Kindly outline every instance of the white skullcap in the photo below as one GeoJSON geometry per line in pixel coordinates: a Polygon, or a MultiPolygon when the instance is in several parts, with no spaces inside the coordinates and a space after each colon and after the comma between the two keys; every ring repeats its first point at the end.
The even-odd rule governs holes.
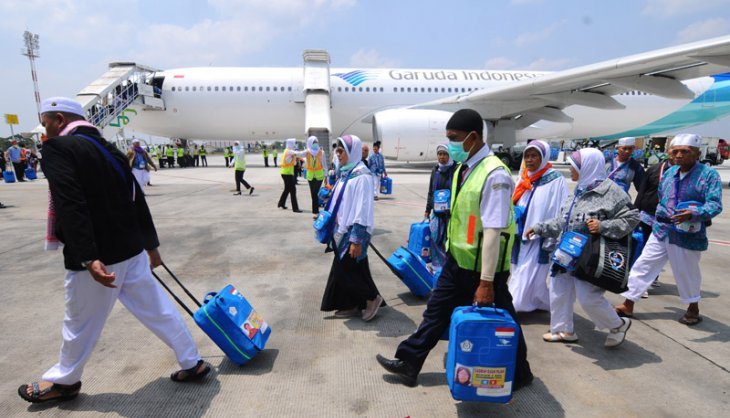
{"type": "Polygon", "coordinates": [[[140,143],[140,140],[136,138],[133,138],[131,142],[134,144],[135,143],[140,143]]]}
{"type": "Polygon", "coordinates": [[[618,140],[618,146],[635,146],[635,137],[623,137],[618,140]]]}
{"type": "Polygon", "coordinates": [[[235,141],[234,144],[235,145],[240,145],[240,142],[239,141],[235,141]]]}
{"type": "Polygon", "coordinates": [[[694,134],[678,134],[673,138],[671,142],[671,146],[689,146],[698,148],[701,146],[702,138],[701,136],[694,134]]]}
{"type": "Polygon", "coordinates": [[[62,112],[74,114],[85,117],[85,113],[83,109],[79,103],[74,100],[68,98],[62,97],[53,97],[46,100],[42,102],[41,107],[41,113],[52,112],[62,112]]]}

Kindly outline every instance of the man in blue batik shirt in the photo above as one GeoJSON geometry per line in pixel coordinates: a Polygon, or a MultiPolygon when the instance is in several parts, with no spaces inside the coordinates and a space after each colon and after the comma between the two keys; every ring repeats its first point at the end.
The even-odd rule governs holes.
{"type": "Polygon", "coordinates": [[[645,173],[645,171],[641,164],[632,157],[632,153],[636,150],[634,137],[626,137],[619,139],[617,146],[617,155],[606,164],[608,178],[612,180],[624,189],[627,193],[633,182],[636,191],[638,191],[645,173]]]}
{"type": "Polygon", "coordinates": [[[674,137],[671,150],[675,165],[666,170],[658,189],[659,202],[652,234],[631,270],[628,282],[629,290],[621,295],[626,298],[623,304],[616,306],[617,312],[621,315],[632,317],[635,303],[648,288],[669,259],[673,271],[681,302],[689,305],[685,314],[678,321],[689,326],[698,324],[703,319],[699,314],[701,275],[699,264],[702,251],[706,251],[708,247],[706,228],[710,220],[722,212],[722,185],[720,176],[715,170],[699,162],[701,137],[693,134],[681,134],[674,137]]]}
{"type": "Polygon", "coordinates": [[[378,197],[380,189],[380,182],[382,177],[387,177],[387,172],[386,174],[385,167],[384,158],[380,151],[381,141],[376,141],[373,145],[373,152],[368,158],[368,166],[373,175],[374,191],[374,199],[378,201],[378,197]]]}

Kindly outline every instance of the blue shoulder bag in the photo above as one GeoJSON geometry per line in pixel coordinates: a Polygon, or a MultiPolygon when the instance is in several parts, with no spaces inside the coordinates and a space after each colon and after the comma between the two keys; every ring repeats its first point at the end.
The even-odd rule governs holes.
{"type": "Polygon", "coordinates": [[[332,200],[333,199],[328,200],[326,207],[319,214],[313,225],[315,232],[315,239],[322,244],[329,244],[333,239],[337,213],[342,200],[342,196],[349,178],[349,176],[345,178],[345,179],[338,195],[336,203],[332,211],[329,210],[332,200]]]}

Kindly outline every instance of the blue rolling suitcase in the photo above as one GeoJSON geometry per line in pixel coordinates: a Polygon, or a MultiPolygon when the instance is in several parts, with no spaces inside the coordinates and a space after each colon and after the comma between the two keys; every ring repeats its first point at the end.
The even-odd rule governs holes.
{"type": "Polygon", "coordinates": [[[397,277],[398,276],[414,295],[420,297],[424,297],[430,293],[434,286],[434,281],[433,276],[428,270],[424,262],[418,257],[406,248],[400,246],[385,262],[397,277]]]}
{"type": "Polygon", "coordinates": [[[5,183],[13,183],[16,181],[15,174],[13,171],[3,171],[3,178],[5,183]]]}
{"type": "Polygon", "coordinates": [[[24,170],[25,177],[29,180],[36,180],[37,178],[37,176],[36,171],[29,167],[24,170]]]}
{"type": "Polygon", "coordinates": [[[192,300],[199,306],[198,310],[194,313],[179,299],[153,270],[152,274],[181,306],[187,312],[192,316],[196,323],[226,355],[230,360],[239,365],[243,365],[264,349],[271,333],[271,329],[260,314],[256,312],[250,304],[238,290],[231,283],[218,292],[211,292],[206,295],[202,304],[193,296],[169,269],[166,265],[162,264],[165,269],[192,300]]]}
{"type": "Polygon", "coordinates": [[[381,194],[385,195],[389,195],[392,194],[392,179],[388,177],[383,177],[385,178],[381,178],[380,185],[380,190],[381,194]]]}
{"type": "Polygon", "coordinates": [[[428,222],[422,222],[411,224],[408,242],[408,249],[417,255],[426,263],[430,262],[431,258],[430,257],[431,246],[430,227],[428,222]]]}
{"type": "Polygon", "coordinates": [[[511,401],[519,336],[519,327],[508,312],[499,308],[467,306],[456,308],[451,316],[450,335],[446,366],[447,381],[453,398],[457,400],[499,403],[507,403],[511,401]]]}

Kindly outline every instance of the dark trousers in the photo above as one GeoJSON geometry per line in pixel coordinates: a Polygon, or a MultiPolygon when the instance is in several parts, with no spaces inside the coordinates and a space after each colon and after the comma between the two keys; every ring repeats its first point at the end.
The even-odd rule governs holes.
{"type": "Polygon", "coordinates": [[[203,167],[207,167],[208,166],[207,159],[206,155],[201,155],[201,164],[203,167]]]}
{"type": "Polygon", "coordinates": [[[13,167],[16,175],[17,181],[25,181],[24,178],[24,171],[26,167],[26,163],[21,161],[22,162],[12,162],[13,167]]]}
{"type": "Polygon", "coordinates": [[[296,181],[293,175],[286,175],[282,174],[281,176],[284,182],[284,189],[278,203],[278,206],[282,207],[286,205],[287,196],[290,194],[291,196],[291,200],[292,210],[297,211],[299,210],[298,204],[296,196],[296,181]]]}
{"type": "MultiPolygon", "coordinates": [[[[428,302],[422,321],[415,333],[400,344],[396,352],[395,357],[406,362],[419,371],[430,351],[438,342],[440,338],[450,325],[450,318],[455,307],[472,305],[475,293],[480,281],[480,273],[459,268],[453,257],[449,253],[446,263],[428,302]]],[[[510,273],[497,273],[494,279],[494,302],[496,307],[508,311],[517,322],[516,313],[512,303],[512,297],[508,290],[507,281],[510,273]]],[[[520,326],[515,375],[515,383],[519,386],[522,381],[531,375],[530,367],[527,361],[527,349],[521,327],[520,326]]]]}
{"type": "Polygon", "coordinates": [[[266,156],[264,157],[265,167],[269,167],[269,161],[268,156],[266,156]]]}
{"type": "Polygon", "coordinates": [[[310,181],[308,181],[309,185],[312,202],[312,214],[319,214],[319,200],[318,196],[319,190],[322,184],[322,180],[318,180],[314,178],[310,181]]]}
{"type": "Polygon", "coordinates": [[[277,167],[277,157],[273,157],[273,161],[274,167],[277,167]]]}
{"type": "Polygon", "coordinates": [[[236,191],[240,192],[241,190],[240,185],[241,187],[241,183],[247,188],[245,189],[249,189],[251,188],[250,184],[245,181],[243,177],[244,177],[245,170],[234,170],[235,174],[236,191]]]}
{"type": "Polygon", "coordinates": [[[159,168],[164,168],[166,163],[166,158],[159,158],[158,161],[159,168]]]}
{"type": "Polygon", "coordinates": [[[168,156],[167,159],[167,161],[169,168],[173,168],[174,166],[174,156],[168,156]]]}
{"type": "Polygon", "coordinates": [[[194,157],[194,166],[198,167],[200,162],[200,157],[201,156],[197,155],[195,156],[194,157]]]}

